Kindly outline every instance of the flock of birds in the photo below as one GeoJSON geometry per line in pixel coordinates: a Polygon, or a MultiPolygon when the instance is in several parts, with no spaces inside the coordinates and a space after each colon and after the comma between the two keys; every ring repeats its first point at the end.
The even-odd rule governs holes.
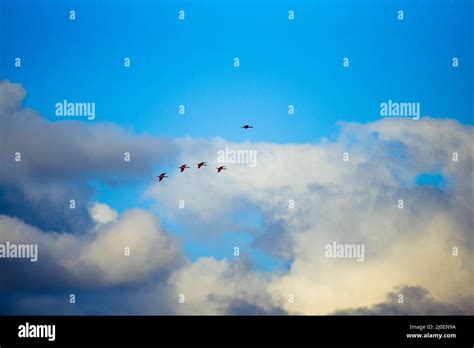
{"type": "MultiPolygon", "coordinates": [[[[168,178],[167,173],[165,172],[157,176],[160,182],[165,178],[168,178]]],[[[207,162],[203,161],[205,162],[202,162],[196,163],[197,167],[197,169],[207,166],[207,162]]],[[[184,172],[185,169],[190,168],[187,164],[184,164],[177,168],[179,168],[181,173],[184,172]]],[[[227,170],[226,166],[218,166],[220,167],[216,167],[217,173],[219,173],[224,170],[227,170]]],[[[247,124],[241,127],[241,128],[245,129],[249,129],[254,127],[252,126],[247,124]]]]}

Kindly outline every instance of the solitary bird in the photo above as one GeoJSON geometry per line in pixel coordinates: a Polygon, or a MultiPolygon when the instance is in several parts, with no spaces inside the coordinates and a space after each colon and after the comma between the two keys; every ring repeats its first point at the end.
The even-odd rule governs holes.
{"type": "Polygon", "coordinates": [[[197,168],[199,169],[203,166],[207,166],[207,162],[199,162],[201,163],[197,163],[197,168]]]}
{"type": "Polygon", "coordinates": [[[160,182],[166,177],[167,179],[168,175],[167,177],[166,173],[162,173],[158,176],[156,177],[158,177],[160,182]]]}
{"type": "Polygon", "coordinates": [[[179,167],[182,173],[186,168],[191,168],[185,164],[184,164],[179,167]]]}
{"type": "Polygon", "coordinates": [[[216,168],[217,169],[217,173],[221,172],[222,170],[226,170],[226,167],[225,166],[221,166],[216,168]]]}
{"type": "Polygon", "coordinates": [[[253,128],[253,126],[252,126],[247,124],[241,127],[242,128],[246,129],[253,128]]]}

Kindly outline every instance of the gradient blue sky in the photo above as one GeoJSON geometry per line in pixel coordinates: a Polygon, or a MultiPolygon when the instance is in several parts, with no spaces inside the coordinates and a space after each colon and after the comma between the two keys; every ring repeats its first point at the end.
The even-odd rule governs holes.
{"type": "MultiPolygon", "coordinates": [[[[325,137],[332,139],[338,134],[338,122],[366,122],[380,119],[379,104],[388,100],[421,103],[421,114],[437,118],[453,118],[464,124],[473,124],[473,70],[467,62],[473,62],[473,1],[141,1],[103,1],[21,1],[0,0],[0,77],[23,85],[28,93],[25,105],[38,110],[47,120],[56,121],[54,104],[63,100],[96,102],[96,122],[114,122],[138,132],[175,138],[186,136],[197,138],[221,137],[234,143],[246,140],[285,143],[316,142],[325,137]],[[251,132],[243,132],[239,127],[247,122],[256,126],[251,132]],[[15,57],[22,57],[22,69],[16,69],[12,63],[15,57]],[[458,57],[461,65],[456,70],[451,67],[451,57],[458,57]],[[295,104],[296,116],[287,115],[287,104],[295,104]],[[133,65],[128,69],[123,67],[123,57],[130,57],[133,65]],[[350,57],[350,69],[342,68],[342,57],[350,57]],[[295,10],[297,20],[288,22],[287,11],[295,10]],[[396,17],[398,9],[404,10],[406,20],[398,21],[396,17]],[[67,12],[72,9],[76,11],[76,21],[69,21],[67,12]],[[186,21],[177,19],[179,9],[186,10],[186,21]],[[179,104],[186,105],[186,116],[178,115],[179,104]],[[241,65],[237,70],[232,65],[234,57],[240,57],[241,65]]],[[[120,211],[132,207],[149,207],[140,195],[150,182],[111,188],[98,183],[97,199],[120,211]]],[[[186,239],[185,248],[191,258],[211,254],[218,258],[224,257],[233,245],[252,243],[251,235],[227,233],[215,241],[186,239]]],[[[276,267],[269,257],[254,248],[252,258],[263,269],[276,267]]],[[[443,180],[436,173],[419,178],[418,184],[443,185],[443,180]]],[[[261,227],[260,216],[246,216],[247,225],[256,229],[261,227]]],[[[180,234],[179,221],[169,222],[180,234]]]]}

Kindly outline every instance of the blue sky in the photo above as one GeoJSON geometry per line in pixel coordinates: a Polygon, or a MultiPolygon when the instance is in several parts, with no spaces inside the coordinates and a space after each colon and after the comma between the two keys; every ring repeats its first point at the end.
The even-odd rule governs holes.
{"type": "Polygon", "coordinates": [[[366,1],[244,2],[190,1],[142,1],[134,7],[123,1],[75,1],[3,1],[1,73],[5,78],[23,83],[28,92],[27,105],[33,107],[49,119],[54,120],[54,104],[60,99],[96,101],[98,121],[109,121],[125,125],[137,131],[170,136],[221,137],[231,141],[242,141],[248,136],[235,127],[248,122],[256,125],[251,139],[284,143],[314,141],[337,134],[336,122],[351,121],[365,122],[379,119],[379,103],[389,99],[420,102],[423,115],[454,118],[464,123],[472,123],[472,70],[468,62],[473,60],[472,44],[472,10],[472,4],[467,1],[392,1],[380,2],[366,1]],[[11,63],[17,55],[23,58],[23,69],[15,69],[11,63]],[[295,104],[296,117],[288,117],[287,104],[295,104]],[[287,21],[287,9],[295,9],[296,21],[287,21]],[[186,10],[186,19],[183,23],[176,19],[179,9],[186,10]],[[68,9],[74,9],[78,15],[75,21],[68,21],[68,9]],[[460,68],[451,68],[451,57],[460,57],[460,68]],[[241,58],[241,68],[234,69],[231,60],[236,56],[241,58]],[[342,57],[350,57],[350,69],[342,69],[342,57]],[[131,57],[131,69],[123,68],[123,57],[131,57]],[[186,116],[180,117],[177,111],[180,104],[186,105],[186,116]],[[405,21],[397,21],[397,9],[404,9],[405,21]]]}
{"type": "MultiPolygon", "coordinates": [[[[208,139],[219,137],[231,142],[253,141],[277,143],[310,143],[337,136],[340,122],[367,122],[380,120],[379,104],[388,100],[421,103],[421,114],[436,118],[450,118],[472,126],[473,104],[473,52],[473,2],[467,1],[136,1],[92,1],[0,1],[0,77],[23,85],[28,94],[25,105],[38,111],[48,120],[57,122],[54,105],[63,100],[96,102],[96,122],[111,122],[135,131],[173,139],[186,136],[208,139]],[[15,57],[22,57],[22,69],[16,69],[13,64],[15,57]],[[178,12],[181,8],[187,12],[185,21],[178,21],[178,12]],[[289,104],[295,105],[296,113],[292,117],[286,112],[289,104]],[[256,127],[248,132],[239,129],[246,122],[256,127]],[[76,21],[70,21],[67,12],[72,9],[76,11],[76,21]],[[123,68],[124,57],[131,57],[131,68],[123,68]],[[295,21],[288,21],[287,14],[290,9],[295,11],[295,21]],[[350,58],[350,68],[342,68],[343,57],[350,58]],[[459,67],[455,69],[450,65],[453,57],[459,58],[459,67]],[[177,114],[180,103],[186,106],[185,116],[177,114]],[[240,68],[233,68],[233,57],[240,57],[240,68]],[[396,20],[399,9],[404,11],[404,21],[396,20]]],[[[235,244],[252,245],[252,236],[246,231],[231,231],[215,240],[195,240],[191,237],[183,239],[187,254],[192,260],[210,254],[222,259],[235,244]]],[[[100,182],[94,184],[97,189],[96,199],[120,211],[135,207],[151,207],[142,195],[149,182],[131,183],[127,186],[109,187],[100,182]]],[[[251,256],[261,270],[285,266],[255,248],[251,256]]],[[[426,173],[415,184],[441,186],[445,183],[438,173],[426,173]]],[[[244,216],[248,228],[262,229],[261,216],[244,216]]],[[[180,221],[161,216],[167,228],[180,231],[180,221]]],[[[186,236],[186,231],[181,231],[178,235],[186,236]]],[[[172,163],[169,169],[181,163],[172,163]]]]}

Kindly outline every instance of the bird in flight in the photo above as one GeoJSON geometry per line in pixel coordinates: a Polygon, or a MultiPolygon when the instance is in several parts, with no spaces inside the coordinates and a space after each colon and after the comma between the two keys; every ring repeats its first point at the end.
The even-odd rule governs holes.
{"type": "Polygon", "coordinates": [[[165,174],[167,173],[162,173],[158,176],[156,177],[158,177],[160,182],[166,177],[169,177],[165,174]]]}
{"type": "Polygon", "coordinates": [[[246,129],[253,128],[253,126],[252,126],[247,124],[241,127],[242,128],[246,129]]]}
{"type": "Polygon", "coordinates": [[[187,168],[191,168],[185,164],[184,164],[179,167],[181,172],[182,172],[187,168]]]}
{"type": "Polygon", "coordinates": [[[197,168],[199,169],[203,166],[207,166],[207,162],[199,162],[201,163],[197,163],[197,168]]]}
{"type": "Polygon", "coordinates": [[[226,170],[226,167],[225,166],[221,166],[216,168],[217,169],[217,173],[221,172],[222,170],[226,170]]]}

